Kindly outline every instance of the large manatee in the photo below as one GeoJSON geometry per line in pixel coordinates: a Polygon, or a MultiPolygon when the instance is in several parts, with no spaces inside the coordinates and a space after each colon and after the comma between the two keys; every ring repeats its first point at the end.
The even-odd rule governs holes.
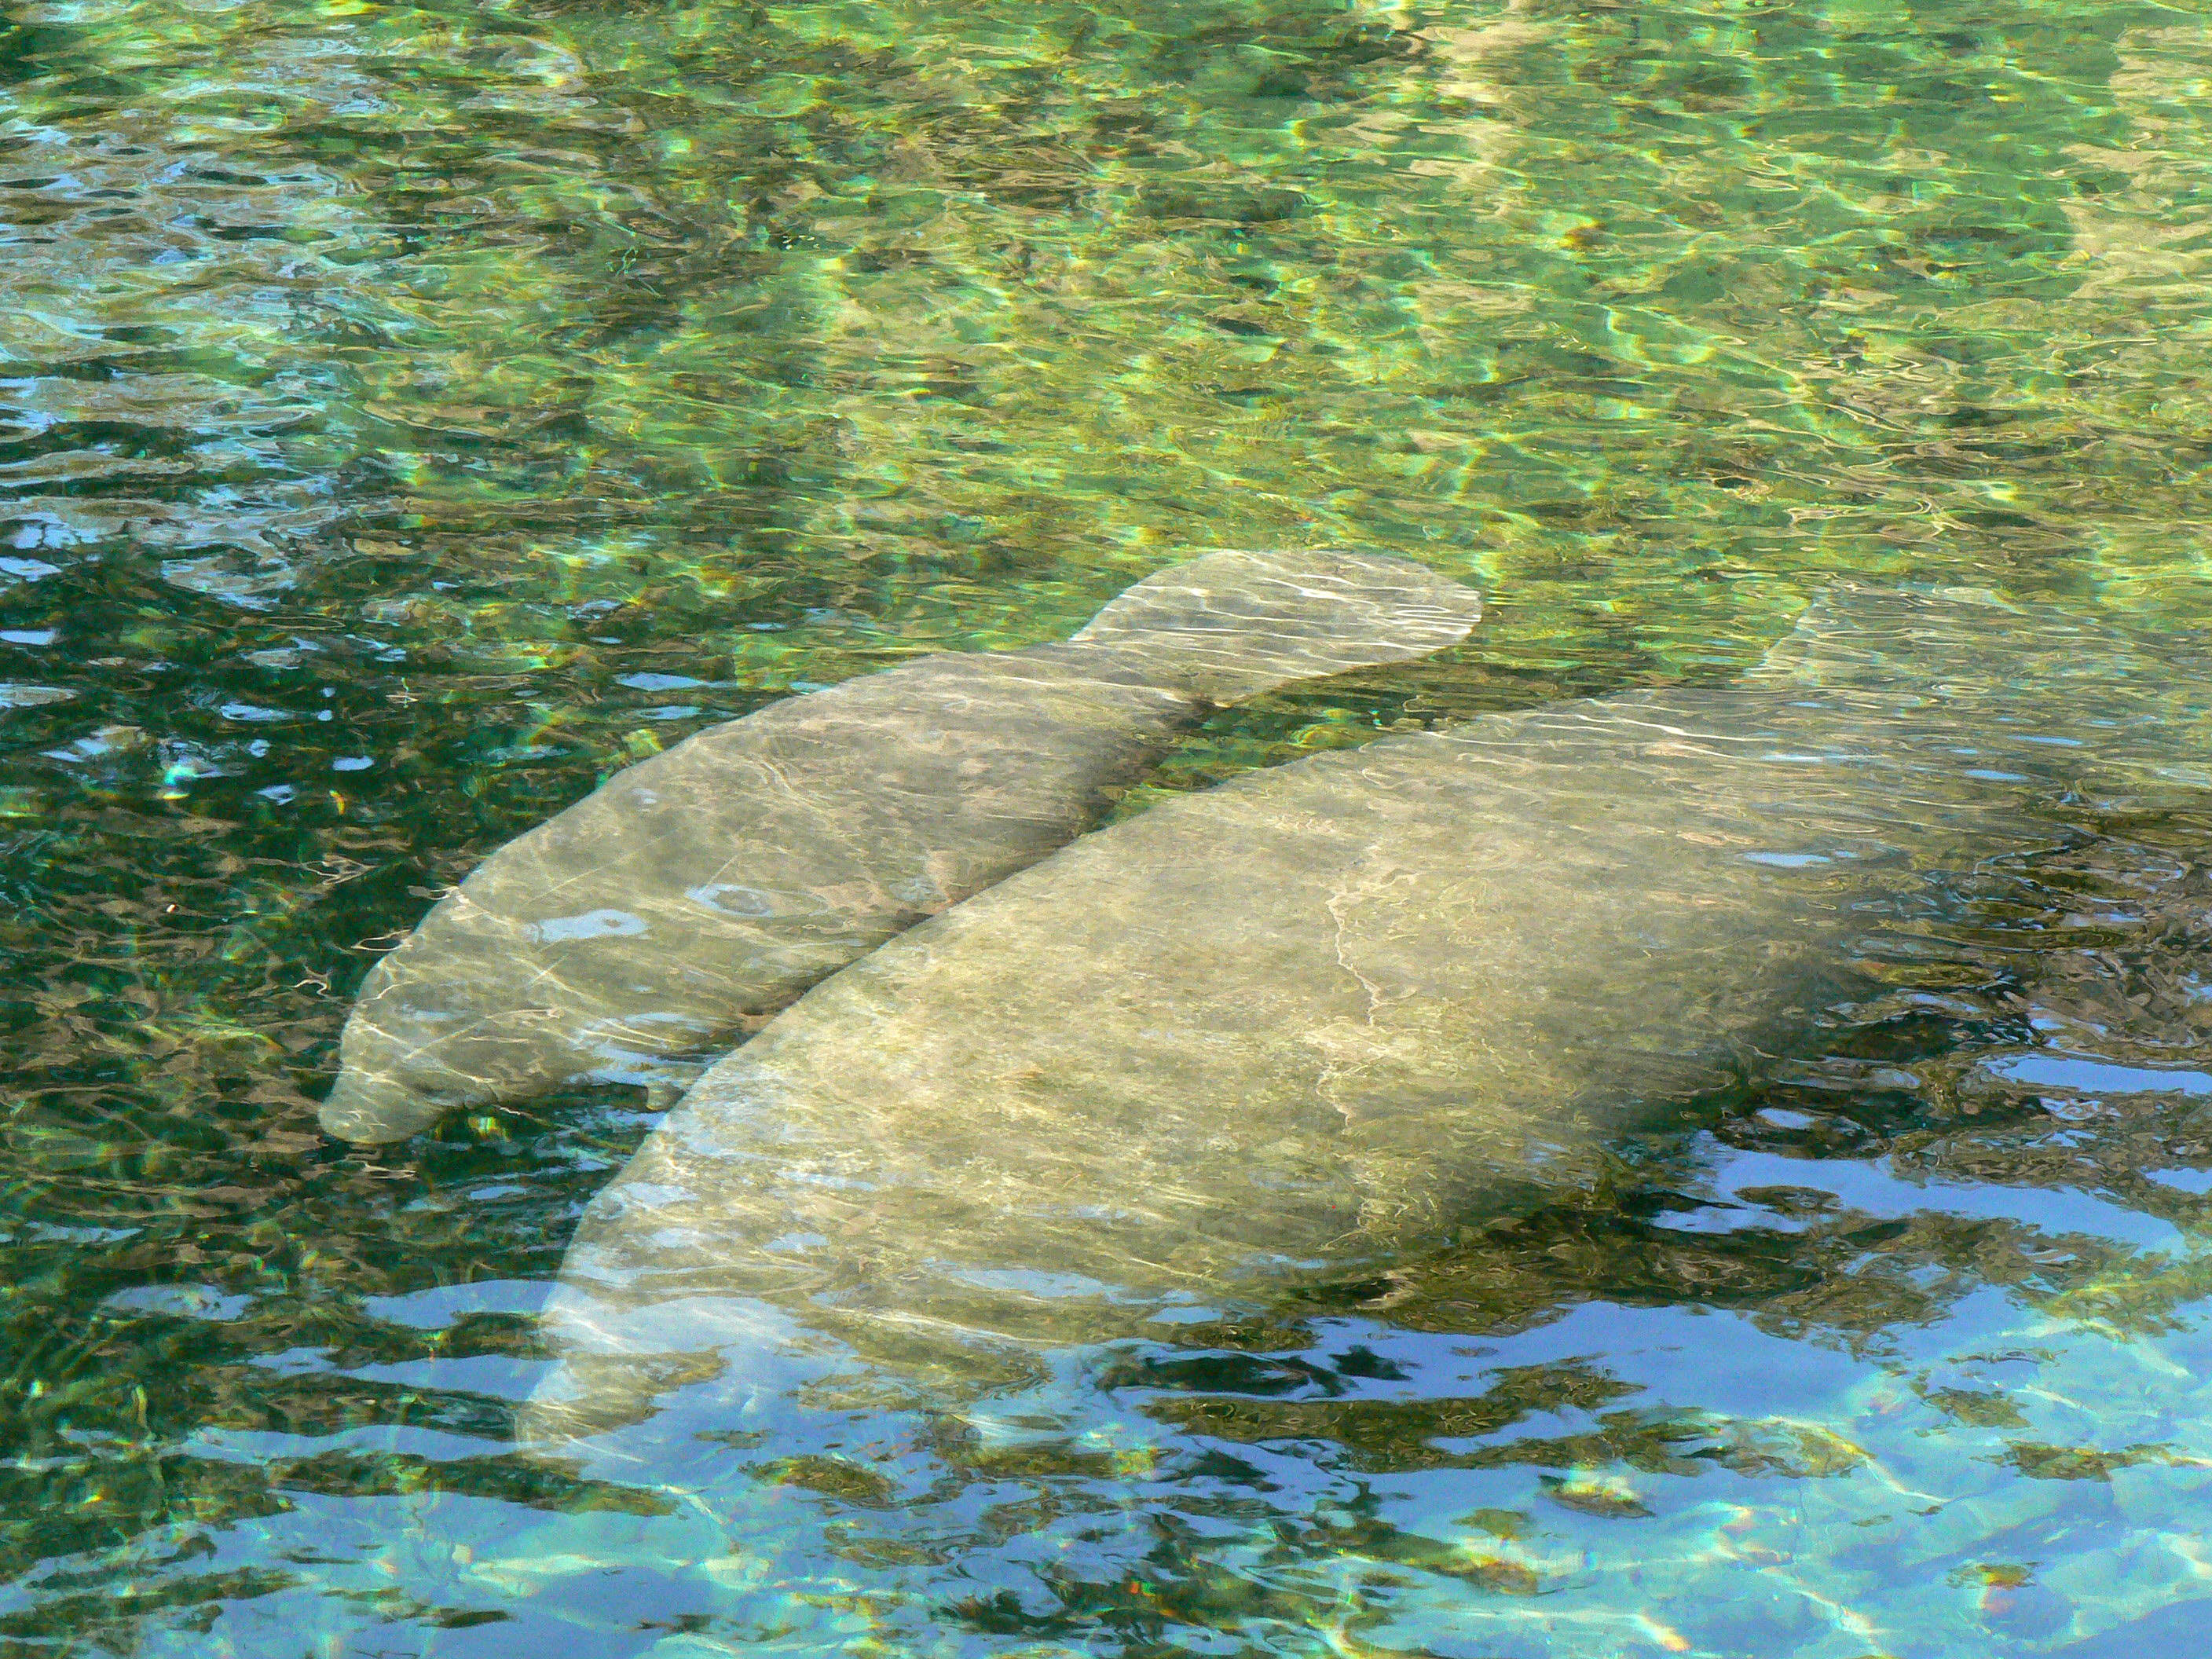
{"type": "Polygon", "coordinates": [[[786,1005],[811,983],[904,928],[1060,846],[1091,823],[1111,790],[1130,781],[1169,737],[1209,710],[1297,680],[1427,654],[1465,637],[1480,612],[1475,592],[1400,558],[1303,551],[1215,553],[1158,573],[1123,592],[1069,641],[998,653],[936,655],[782,702],[708,731],[621,773],[590,796],[492,854],[368,975],[343,1031],[339,1078],[320,1111],[326,1130],[360,1142],[404,1139],[453,1106],[526,1100],[599,1067],[711,1049],[786,1005]]]}
{"type": "Polygon", "coordinates": [[[957,1378],[969,1389],[1036,1344],[1101,1340],[1202,1309],[1250,1308],[1300,1275],[1419,1249],[1531,1188],[1590,1179],[1609,1137],[1759,1070],[1833,1000],[1863,990],[1865,941],[1917,926],[1942,872],[2064,839],[2075,789],[2202,788],[2203,700],[2152,657],[2090,627],[1972,595],[1841,593],[1825,600],[1747,681],[1727,689],[1657,690],[1492,717],[1248,775],[1091,835],[913,930],[825,981],[702,1077],[582,1219],[546,1318],[560,1364],[525,1413],[525,1435],[546,1447],[652,1417],[649,1440],[740,1425],[841,1365],[860,1365],[873,1389],[957,1378]]]}

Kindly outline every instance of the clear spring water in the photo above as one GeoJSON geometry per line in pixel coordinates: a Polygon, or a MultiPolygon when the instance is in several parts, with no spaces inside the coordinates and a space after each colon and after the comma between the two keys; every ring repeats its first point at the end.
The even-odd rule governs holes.
{"type": "Polygon", "coordinates": [[[1836,1010],[1828,1054],[1681,1132],[1622,1147],[1618,1180],[1401,1273],[1247,1322],[1067,1357],[1052,1382],[984,1423],[855,1414],[803,1444],[732,1445],[716,1480],[679,1492],[518,1458],[509,1412],[538,1370],[531,1319],[576,1214],[651,1122],[621,1090],[453,1123],[399,1156],[349,1156],[313,1128],[347,994],[373,956],[482,852],[691,729],[909,654],[1062,635],[1127,580],[1196,546],[1352,544],[1410,554],[1492,592],[1494,619],[1449,658],[1288,695],[1214,721],[1124,805],[1386,728],[1741,668],[1832,573],[1972,583],[2177,630],[2212,622],[2212,6],[2183,3],[1359,4],[1218,0],[789,5],[94,0],[13,7],[0,50],[0,1655],[1431,1655],[1436,1656],[2193,1655],[2212,1606],[2211,817],[2117,821],[2074,850],[1962,882],[1945,952],[1875,1006],[1836,1010]]]}

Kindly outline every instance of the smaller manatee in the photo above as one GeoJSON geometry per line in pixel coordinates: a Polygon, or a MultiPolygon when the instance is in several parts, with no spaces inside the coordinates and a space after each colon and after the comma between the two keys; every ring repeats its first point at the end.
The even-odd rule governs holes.
{"type": "Polygon", "coordinates": [[[1093,823],[1114,789],[1133,779],[1171,735],[1208,712],[1291,682],[1430,653],[1466,637],[1480,614],[1478,595],[1407,560],[1328,551],[1212,553],[1152,575],[1125,592],[1068,641],[1006,653],[936,655],[765,708],[625,770],[584,799],[495,852],[368,975],[342,1036],[340,1075],[319,1115],[325,1130],[356,1142],[394,1141],[420,1131],[452,1107],[526,1100],[590,1072],[725,1047],[827,975],[912,925],[1057,849],[1093,823]]]}

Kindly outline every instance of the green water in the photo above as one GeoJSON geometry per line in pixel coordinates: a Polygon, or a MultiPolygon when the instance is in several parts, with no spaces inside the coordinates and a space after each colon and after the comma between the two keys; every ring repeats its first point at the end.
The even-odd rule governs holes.
{"type": "Polygon", "coordinates": [[[808,4],[86,3],[12,5],[0,55],[0,1655],[720,1655],[1872,1656],[2195,1654],[2212,1606],[2211,817],[2118,820],[2068,854],[1960,879],[1950,955],[1834,1020],[1829,1053],[1685,1132],[1622,1147],[1619,1178],[1438,1259],[1245,1322],[1084,1353],[990,1425],[820,1413],[786,1442],[711,1447],[684,1485],[518,1457],[509,1417],[542,1367],[531,1321],[578,1212],[651,1125],[638,1093],[612,1089],[465,1121],[380,1159],[346,1153],[313,1127],[351,986],[434,894],[503,839],[698,726],[906,656],[1064,635],[1128,580],[1201,546],[1346,544],[1408,554],[1492,594],[1493,618],[1447,659],[1287,695],[1214,721],[1123,805],[1409,723],[1737,670],[1836,572],[1981,585],[2172,630],[2212,623],[2212,6],[2189,3],[1471,4],[808,4]]]}

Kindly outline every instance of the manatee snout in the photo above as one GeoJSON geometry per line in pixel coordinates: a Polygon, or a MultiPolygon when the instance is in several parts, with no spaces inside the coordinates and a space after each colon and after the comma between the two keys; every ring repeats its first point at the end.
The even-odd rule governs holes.
{"type": "Polygon", "coordinates": [[[388,1074],[348,1067],[342,1071],[333,1088],[319,1109],[319,1121],[325,1133],[356,1143],[380,1143],[403,1140],[426,1129],[459,1102],[427,1094],[388,1074]]]}
{"type": "Polygon", "coordinates": [[[788,1403],[851,1372],[850,1360],[832,1344],[812,1340],[787,1313],[746,1296],[678,1297],[665,1304],[631,1304],[622,1294],[605,1299],[567,1283],[556,1288],[540,1316],[556,1358],[514,1416],[514,1440],[526,1455],[560,1458],[589,1440],[599,1454],[663,1465],[672,1451],[739,1426],[756,1429],[790,1408],[788,1403]]]}

